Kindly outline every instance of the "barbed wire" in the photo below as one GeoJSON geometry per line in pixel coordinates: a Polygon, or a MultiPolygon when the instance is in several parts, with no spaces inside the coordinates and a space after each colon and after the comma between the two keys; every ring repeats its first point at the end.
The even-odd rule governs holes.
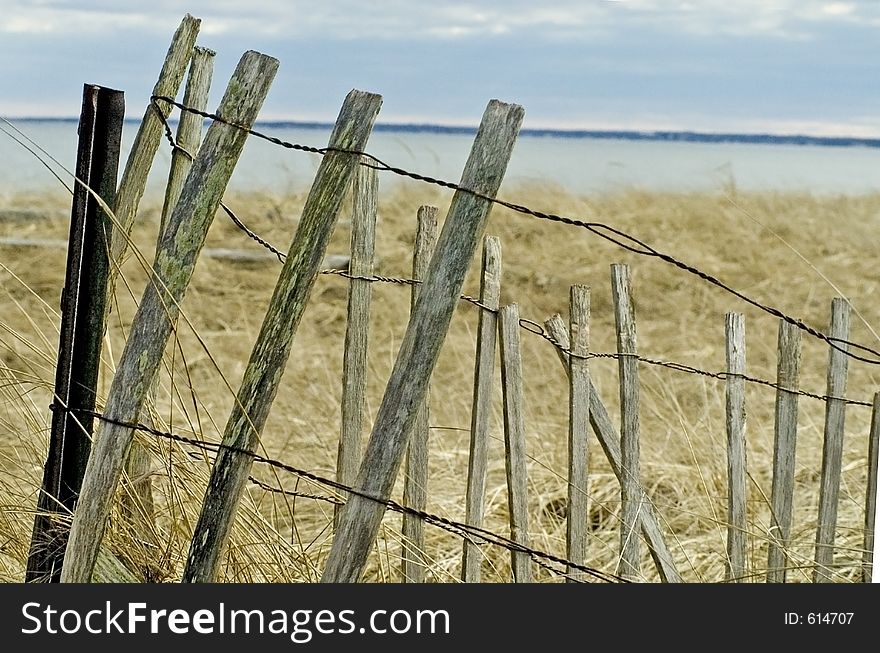
{"type": "MultiPolygon", "coordinates": [[[[742,374],[736,374],[724,371],[720,372],[707,371],[687,364],[671,361],[665,361],[630,353],[608,353],[592,352],[585,355],[574,353],[553,337],[541,324],[525,318],[519,318],[519,326],[525,330],[544,339],[554,346],[561,353],[570,358],[583,359],[607,358],[611,359],[632,358],[642,363],[719,380],[727,380],[731,378],[741,378],[746,382],[825,402],[833,400],[856,406],[872,407],[872,402],[828,395],[822,395],[798,389],[784,387],[775,382],[769,380],[742,374]]],[[[339,276],[346,279],[414,286],[423,282],[416,279],[375,275],[357,275],[344,269],[321,269],[318,274],[339,276]]],[[[261,236],[248,227],[228,206],[221,204],[224,210],[236,226],[252,239],[272,253],[282,262],[286,259],[286,255],[261,236]]],[[[497,314],[498,310],[469,295],[461,294],[459,298],[483,310],[497,314]]]]}
{"type": "MultiPolygon", "coordinates": [[[[48,406],[51,411],[88,415],[102,422],[145,433],[214,453],[222,450],[246,456],[256,463],[264,464],[326,487],[375,502],[394,512],[410,515],[452,534],[472,542],[477,540],[515,552],[527,554],[542,567],[561,575],[567,575],[552,567],[549,563],[556,564],[568,569],[569,573],[580,572],[601,581],[627,583],[631,581],[618,575],[587,566],[523,544],[490,530],[460,522],[402,504],[394,500],[377,497],[342,483],[243,448],[201,440],[158,429],[149,425],[110,418],[97,411],[69,408],[55,401],[48,406]]],[[[263,488],[281,494],[292,494],[289,490],[273,487],[250,476],[251,481],[263,488]]],[[[308,495],[307,498],[343,504],[343,500],[319,495],[308,495]]],[[[572,580],[580,580],[573,576],[572,580]]]]}
{"type": "MultiPolygon", "coordinates": [[[[297,490],[290,490],[273,486],[250,475],[248,481],[254,485],[270,493],[279,494],[296,498],[304,498],[324,502],[336,506],[342,506],[346,503],[337,497],[308,493],[297,490]]],[[[545,562],[539,557],[529,554],[532,562],[558,576],[564,577],[578,583],[586,582],[564,571],[560,570],[545,562]]],[[[466,532],[445,526],[435,525],[449,532],[478,546],[482,543],[477,541],[466,532]]]]}
{"type": "Polygon", "coordinates": [[[331,147],[320,148],[289,142],[234,122],[216,114],[185,105],[168,96],[154,95],[150,99],[151,106],[165,125],[166,135],[173,148],[181,149],[174,139],[165,114],[157,104],[162,101],[183,111],[222,123],[276,145],[289,149],[322,155],[330,153],[342,153],[361,157],[360,165],[467,194],[504,207],[518,213],[545,220],[581,228],[625,250],[639,255],[656,258],[723,290],[752,306],[766,313],[784,321],[820,340],[852,359],[874,365],[880,365],[880,350],[846,339],[830,336],[773,306],[761,302],[732,287],[714,276],[694,266],[656,249],[635,236],[607,224],[579,219],[542,211],[487,195],[451,182],[390,165],[368,152],[331,147]],[[872,357],[854,353],[849,348],[857,349],[872,357]]]}

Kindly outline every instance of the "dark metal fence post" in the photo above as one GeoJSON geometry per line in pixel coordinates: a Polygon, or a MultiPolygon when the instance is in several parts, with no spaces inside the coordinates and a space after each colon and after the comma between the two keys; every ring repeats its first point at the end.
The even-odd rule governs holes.
{"type": "Polygon", "coordinates": [[[81,182],[74,186],[66,275],[61,304],[62,313],[59,346],[49,447],[41,492],[39,496],[26,573],[27,582],[58,582],[69,530],[69,517],[76,504],[90,450],[93,421],[89,411],[94,411],[104,325],[108,271],[108,255],[112,222],[83,184],[94,191],[109,205],[114,205],[124,110],[124,92],[86,84],[84,88],[79,130],[76,176],[81,182]]]}

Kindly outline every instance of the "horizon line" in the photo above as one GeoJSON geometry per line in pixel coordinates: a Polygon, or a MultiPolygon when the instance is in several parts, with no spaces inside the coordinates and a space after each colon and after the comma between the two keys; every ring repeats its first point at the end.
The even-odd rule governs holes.
{"type": "MultiPolygon", "coordinates": [[[[853,136],[843,135],[837,136],[763,132],[716,132],[679,129],[599,129],[526,127],[520,130],[520,136],[539,137],[576,138],[614,140],[636,140],[682,142],[776,144],[834,146],[846,147],[857,146],[880,148],[880,137],[853,136]]],[[[478,126],[412,122],[390,123],[376,122],[373,131],[407,133],[427,133],[457,135],[474,135],[478,131],[478,126]]],[[[331,122],[267,119],[256,121],[255,126],[331,130],[335,124],[331,122]]],[[[9,121],[73,123],[79,122],[77,117],[41,116],[4,117],[9,121]]],[[[124,117],[124,123],[133,124],[140,122],[141,117],[124,117]]],[[[177,124],[177,119],[169,119],[169,123],[177,124]]]]}

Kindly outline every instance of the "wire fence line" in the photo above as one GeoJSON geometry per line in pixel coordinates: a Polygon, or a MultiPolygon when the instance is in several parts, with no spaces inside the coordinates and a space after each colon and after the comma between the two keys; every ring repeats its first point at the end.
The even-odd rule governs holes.
{"type": "MultiPolygon", "coordinates": [[[[543,326],[532,320],[520,317],[519,324],[522,329],[546,340],[563,354],[571,358],[582,359],[609,358],[607,359],[634,358],[644,364],[661,367],[680,372],[697,375],[718,380],[727,380],[731,378],[741,378],[746,382],[825,402],[833,400],[840,401],[852,406],[873,407],[871,402],[783,387],[776,382],[748,375],[735,374],[724,371],[709,371],[680,362],[660,360],[635,354],[614,352],[591,352],[585,355],[575,353],[551,336],[543,326]]],[[[358,275],[342,269],[323,269],[318,274],[337,276],[352,280],[360,280],[375,283],[384,283],[409,286],[422,284],[420,280],[410,278],[375,275],[358,275]]],[[[221,207],[233,223],[250,238],[276,256],[281,263],[286,259],[286,255],[266,239],[254,231],[225,203],[221,203],[221,207]]],[[[497,314],[498,310],[486,305],[470,295],[460,294],[460,299],[484,311],[497,314]]]]}
{"type": "MultiPolygon", "coordinates": [[[[566,559],[547,552],[524,545],[493,531],[454,520],[408,506],[394,500],[377,497],[353,487],[246,449],[197,439],[166,431],[145,424],[108,418],[99,411],[69,408],[57,397],[49,406],[50,411],[86,415],[105,423],[131,429],[211,453],[222,451],[249,456],[253,461],[294,475],[303,479],[340,492],[361,497],[379,504],[394,512],[412,516],[463,539],[500,547],[513,552],[526,553],[537,564],[558,576],[579,580],[552,566],[557,564],[570,572],[582,572],[599,581],[626,583],[631,582],[623,577],[566,559]]],[[[274,486],[250,476],[251,483],[269,492],[311,499],[343,506],[345,501],[337,497],[297,492],[274,486]]]]}
{"type": "MultiPolygon", "coordinates": [[[[193,157],[175,141],[167,120],[159,109],[158,101],[166,101],[179,108],[228,125],[282,147],[322,155],[333,152],[360,157],[360,165],[471,195],[522,214],[583,229],[634,254],[657,258],[731,294],[750,305],[819,340],[851,359],[871,364],[880,364],[880,351],[844,338],[826,334],[770,305],[764,304],[703,271],[656,249],[634,236],[609,225],[547,213],[485,195],[456,184],[391,166],[367,152],[329,147],[319,148],[287,142],[224,119],[218,115],[196,110],[163,96],[152,96],[151,105],[162,117],[166,137],[172,148],[193,157]]],[[[136,423],[119,422],[95,415],[100,420],[217,453],[222,450],[247,455],[255,462],[269,465],[321,485],[380,504],[386,509],[415,517],[471,542],[475,540],[500,546],[516,553],[525,554],[538,565],[557,575],[567,576],[566,572],[555,569],[554,564],[573,572],[583,572],[592,578],[607,582],[626,580],[518,543],[508,538],[386,499],[361,492],[351,487],[243,449],[201,441],[136,423]]],[[[828,402],[838,402],[858,406],[871,407],[873,403],[843,397],[844,391],[821,394],[786,387],[781,383],[730,371],[710,371],[679,362],[660,360],[631,353],[592,352],[577,355],[557,340],[541,324],[521,317],[517,326],[546,340],[563,355],[563,359],[633,358],[641,363],[722,381],[737,379],[788,394],[828,402]]],[[[348,269],[317,270],[318,274],[412,287],[423,282],[417,279],[377,275],[352,274],[348,269]]],[[[219,205],[238,229],[275,256],[280,263],[286,261],[286,254],[245,224],[228,205],[221,201],[219,205]]],[[[288,490],[251,477],[250,482],[269,492],[305,498],[339,505],[344,501],[339,498],[288,490]]],[[[491,313],[498,313],[497,309],[484,304],[474,297],[461,294],[460,299],[491,313]]]]}
{"type": "Polygon", "coordinates": [[[465,193],[531,217],[581,228],[629,252],[648,257],[656,258],[723,290],[759,310],[784,321],[827,344],[852,359],[874,365],[880,365],[880,350],[846,339],[832,337],[773,306],[764,303],[729,285],[713,275],[656,249],[635,236],[605,223],[588,221],[533,209],[529,207],[486,195],[452,182],[425,175],[390,165],[368,152],[330,147],[321,148],[289,142],[226,119],[215,113],[200,110],[177,101],[173,98],[161,95],[152,95],[149,104],[164,124],[166,137],[172,148],[185,152],[187,156],[193,156],[176,143],[167,119],[157,102],[165,102],[183,111],[225,124],[245,132],[255,137],[288,149],[322,155],[332,152],[361,156],[361,165],[444,188],[465,193]],[[849,347],[864,353],[854,353],[849,347]]]}

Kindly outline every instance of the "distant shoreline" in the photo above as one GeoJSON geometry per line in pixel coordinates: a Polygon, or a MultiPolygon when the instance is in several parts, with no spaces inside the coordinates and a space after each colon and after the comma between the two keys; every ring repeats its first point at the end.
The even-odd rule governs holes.
{"type": "MultiPolygon", "coordinates": [[[[525,137],[674,142],[756,144],[838,147],[857,147],[880,148],[880,138],[791,135],[756,133],[719,133],[686,131],[642,130],[578,130],[526,128],[521,130],[520,135],[525,137]]],[[[461,135],[474,135],[477,127],[427,124],[410,124],[378,123],[373,127],[376,132],[399,133],[419,133],[461,135]]],[[[257,122],[256,128],[289,128],[331,130],[333,123],[270,120],[257,122]]],[[[35,123],[39,122],[62,123],[76,123],[78,118],[38,117],[21,117],[8,119],[15,122],[35,123]]],[[[136,124],[140,119],[127,117],[126,124],[136,124]]]]}

